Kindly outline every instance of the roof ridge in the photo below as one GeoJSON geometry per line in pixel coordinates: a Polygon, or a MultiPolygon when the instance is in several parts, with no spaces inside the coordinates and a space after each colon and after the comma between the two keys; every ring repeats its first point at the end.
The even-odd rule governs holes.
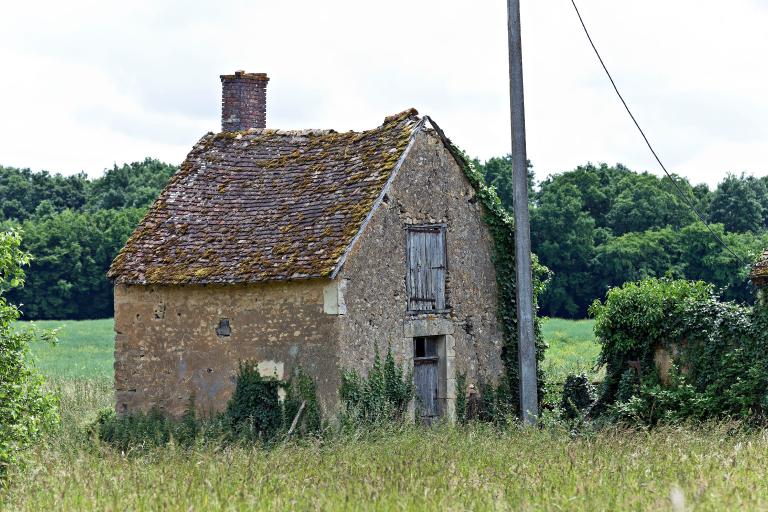
{"type": "Polygon", "coordinates": [[[384,128],[391,124],[399,123],[410,117],[418,117],[418,111],[414,108],[409,108],[399,113],[385,117],[383,123],[373,128],[358,131],[354,130],[349,130],[346,132],[340,132],[334,129],[321,129],[317,128],[295,129],[255,128],[239,131],[224,131],[216,133],[208,132],[216,137],[223,137],[236,139],[248,135],[264,135],[287,136],[322,136],[340,133],[355,134],[362,135],[380,129],[384,128]]]}

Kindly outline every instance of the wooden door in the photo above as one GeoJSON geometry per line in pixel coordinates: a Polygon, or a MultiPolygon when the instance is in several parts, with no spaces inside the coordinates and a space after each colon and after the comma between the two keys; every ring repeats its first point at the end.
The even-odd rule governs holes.
{"type": "Polygon", "coordinates": [[[439,358],[437,352],[437,338],[431,337],[414,338],[414,381],[416,404],[416,419],[423,424],[431,424],[440,417],[441,411],[439,397],[439,358]]]}

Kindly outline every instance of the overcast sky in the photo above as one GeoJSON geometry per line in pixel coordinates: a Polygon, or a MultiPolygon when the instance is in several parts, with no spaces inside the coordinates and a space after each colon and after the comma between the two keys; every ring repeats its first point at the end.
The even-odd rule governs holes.
{"type": "MultiPolygon", "coordinates": [[[[106,167],[150,156],[179,164],[200,135],[220,128],[220,74],[241,70],[269,73],[267,125],[276,128],[366,129],[380,124],[385,116],[413,107],[433,117],[458,145],[481,159],[510,152],[506,36],[506,4],[503,0],[273,1],[98,1],[14,2],[1,0],[0,33],[0,165],[100,176],[106,167]]],[[[669,169],[697,182],[716,184],[728,171],[768,175],[768,0],[579,0],[583,15],[620,87],[669,169]]],[[[634,169],[660,172],[615,96],[581,30],[569,0],[522,0],[528,150],[538,178],[588,162],[621,162],[634,169]]]]}

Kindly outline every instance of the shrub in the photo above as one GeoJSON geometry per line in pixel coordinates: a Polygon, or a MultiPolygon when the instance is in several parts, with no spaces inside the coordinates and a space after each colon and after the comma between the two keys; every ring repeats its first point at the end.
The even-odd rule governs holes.
{"type": "Polygon", "coordinates": [[[500,379],[497,386],[487,383],[480,383],[480,394],[481,406],[478,419],[481,421],[490,422],[499,424],[507,422],[510,418],[515,417],[518,413],[519,405],[518,390],[512,387],[508,376],[505,373],[500,379]]]}
{"type": "Polygon", "coordinates": [[[7,302],[3,295],[8,289],[22,285],[24,277],[22,268],[29,260],[29,256],[19,249],[21,238],[16,231],[0,233],[0,478],[4,474],[8,465],[16,460],[18,453],[36,440],[43,429],[57,421],[58,416],[56,410],[57,403],[54,397],[43,390],[43,380],[32,364],[29,352],[29,343],[40,337],[47,341],[55,341],[54,334],[50,332],[38,333],[33,330],[16,330],[13,325],[20,315],[18,308],[7,302]]]}
{"type": "Polygon", "coordinates": [[[203,420],[196,417],[194,396],[190,400],[183,415],[178,419],[168,417],[159,408],[152,408],[147,413],[137,412],[118,416],[112,409],[103,411],[92,427],[99,439],[124,452],[163,446],[172,441],[187,448],[197,442],[227,443],[239,441],[256,442],[271,442],[286,433],[302,402],[305,404],[297,434],[318,432],[321,426],[321,419],[314,381],[300,368],[288,383],[274,378],[261,376],[255,364],[242,362],[239,368],[235,389],[224,412],[203,420]],[[281,387],[287,389],[285,402],[280,402],[278,391],[281,387]]]}
{"type": "Polygon", "coordinates": [[[595,331],[602,346],[600,362],[606,364],[606,377],[600,392],[598,412],[609,412],[617,419],[653,425],[660,421],[704,420],[711,418],[736,417],[764,423],[768,399],[768,310],[762,305],[751,308],[719,300],[709,285],[699,282],[675,281],[651,279],[610,290],[604,304],[597,302],[590,308],[596,318],[595,331]],[[666,382],[662,383],[654,361],[654,352],[660,346],[673,355],[673,364],[666,382]]]}
{"type": "Polygon", "coordinates": [[[194,397],[191,397],[183,415],[179,420],[166,416],[158,407],[153,407],[147,412],[139,412],[118,416],[113,409],[106,409],[100,412],[98,418],[92,427],[99,439],[124,452],[137,449],[145,449],[163,446],[172,441],[186,447],[193,445],[202,432],[201,423],[196,417],[194,397]]]}
{"type": "Polygon", "coordinates": [[[586,374],[583,373],[578,375],[568,375],[563,386],[563,393],[560,406],[564,416],[569,419],[575,419],[583,416],[588,409],[595,401],[597,396],[596,391],[586,374]]]}
{"type": "Polygon", "coordinates": [[[317,397],[317,388],[316,384],[312,379],[303,369],[299,368],[296,373],[292,376],[287,385],[287,394],[284,405],[285,413],[285,424],[288,429],[299,411],[303,402],[305,404],[299,423],[300,427],[299,432],[306,434],[310,434],[319,432],[322,426],[321,413],[317,397]]]}
{"type": "Polygon", "coordinates": [[[238,372],[235,390],[227,405],[226,414],[233,432],[238,435],[253,439],[267,440],[273,438],[284,424],[284,416],[283,409],[279,401],[278,389],[285,384],[274,378],[262,377],[255,364],[241,363],[238,372]]]}
{"type": "MultiPolygon", "coordinates": [[[[595,301],[590,307],[590,314],[595,317],[595,334],[602,348],[597,365],[606,364],[606,374],[598,401],[598,412],[608,404],[615,403],[622,382],[625,387],[633,378],[632,371],[643,373],[653,372],[655,368],[653,360],[656,346],[669,347],[670,342],[677,341],[681,325],[683,308],[688,301],[698,303],[710,299],[712,293],[711,286],[702,282],[676,281],[661,279],[649,279],[634,283],[628,283],[621,287],[609,290],[605,302],[595,301]]],[[[626,396],[626,386],[622,391],[626,396]]]]}
{"type": "Polygon", "coordinates": [[[456,377],[456,387],[455,391],[456,397],[456,417],[458,422],[464,423],[467,419],[467,379],[465,373],[459,373],[456,377]]]}
{"type": "Polygon", "coordinates": [[[362,377],[355,371],[343,371],[340,392],[340,398],[345,411],[343,420],[350,421],[355,424],[366,424],[402,420],[409,404],[414,394],[412,375],[396,364],[392,352],[389,348],[383,363],[376,348],[373,366],[369,371],[367,377],[362,377]]]}

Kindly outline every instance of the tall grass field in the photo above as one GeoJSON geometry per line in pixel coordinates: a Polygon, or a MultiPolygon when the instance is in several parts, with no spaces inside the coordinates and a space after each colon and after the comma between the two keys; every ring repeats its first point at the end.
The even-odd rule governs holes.
{"type": "MultiPolygon", "coordinates": [[[[647,432],[615,428],[577,435],[546,417],[541,428],[442,425],[431,429],[411,426],[293,441],[268,450],[257,447],[199,445],[185,450],[173,445],[139,453],[121,453],[87,436],[86,426],[95,419],[98,409],[112,406],[112,328],[111,321],[39,323],[46,327],[59,327],[60,343],[54,347],[35,346],[35,356],[52,389],[61,396],[61,426],[46,434],[44,441],[27,454],[25,463],[11,470],[6,488],[0,491],[0,508],[10,510],[383,510],[768,510],[768,433],[725,423],[696,427],[666,427],[647,432]]],[[[588,321],[549,320],[541,326],[550,346],[545,364],[554,386],[570,371],[592,371],[598,350],[588,321]]]]}

